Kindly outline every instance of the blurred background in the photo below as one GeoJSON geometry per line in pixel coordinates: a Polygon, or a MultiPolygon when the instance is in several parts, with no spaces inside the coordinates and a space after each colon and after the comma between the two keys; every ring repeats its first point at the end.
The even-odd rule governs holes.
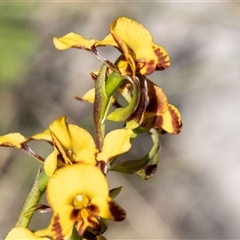
{"type": "MultiPolygon", "coordinates": [[[[73,31],[89,38],[103,39],[108,33],[108,27],[114,19],[123,15],[142,23],[151,33],[156,43],[163,46],[170,54],[171,66],[166,71],[153,73],[149,78],[164,89],[170,103],[178,107],[182,115],[183,131],[177,136],[165,135],[161,137],[161,157],[157,172],[154,177],[147,181],[142,180],[139,176],[123,175],[112,171],[108,176],[111,187],[123,186],[123,190],[116,200],[127,212],[127,219],[121,223],[111,223],[109,229],[104,235],[109,239],[240,239],[240,134],[240,7],[239,3],[196,3],[110,2],[97,2],[50,2],[0,3],[0,136],[12,132],[20,132],[27,137],[46,129],[53,120],[62,115],[67,115],[67,121],[81,126],[92,132],[92,105],[74,100],[73,95],[81,96],[94,85],[88,73],[99,67],[100,62],[87,52],[74,49],[63,51],[56,50],[52,42],[54,36],[59,37],[73,31]]],[[[20,211],[40,164],[22,152],[8,148],[0,148],[0,239],[3,239],[16,222],[20,211]]],[[[144,139],[136,144],[131,154],[135,157],[143,156],[147,151],[144,147],[150,139],[144,139]]],[[[46,226],[45,216],[51,217],[47,214],[35,214],[30,227],[34,229],[46,226]]],[[[45,158],[51,150],[46,144],[38,142],[31,145],[33,149],[45,158]]],[[[115,49],[99,49],[104,55],[113,61],[118,54],[115,49]]]]}

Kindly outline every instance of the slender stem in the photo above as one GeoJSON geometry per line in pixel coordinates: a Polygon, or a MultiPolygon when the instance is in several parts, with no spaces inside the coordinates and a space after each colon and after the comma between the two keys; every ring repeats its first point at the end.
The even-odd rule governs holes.
{"type": "Polygon", "coordinates": [[[46,186],[48,179],[48,177],[45,172],[40,169],[39,170],[33,184],[31,189],[26,199],[23,207],[17,222],[16,225],[16,227],[27,227],[35,211],[34,207],[38,204],[42,195],[45,191],[46,190],[46,186]]]}
{"type": "Polygon", "coordinates": [[[45,159],[41,157],[41,156],[37,154],[24,142],[23,144],[22,142],[22,149],[28,154],[36,159],[42,163],[44,163],[45,159]]]}

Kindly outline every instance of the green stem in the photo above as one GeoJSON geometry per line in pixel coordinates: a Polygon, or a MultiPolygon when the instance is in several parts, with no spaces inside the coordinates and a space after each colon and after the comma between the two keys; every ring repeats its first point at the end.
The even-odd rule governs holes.
{"type": "Polygon", "coordinates": [[[45,172],[40,169],[39,170],[33,184],[31,189],[26,199],[23,207],[17,222],[16,225],[16,227],[24,227],[24,228],[28,227],[28,225],[35,211],[35,208],[34,208],[39,202],[42,195],[45,191],[46,190],[46,186],[48,179],[48,177],[45,172]]]}

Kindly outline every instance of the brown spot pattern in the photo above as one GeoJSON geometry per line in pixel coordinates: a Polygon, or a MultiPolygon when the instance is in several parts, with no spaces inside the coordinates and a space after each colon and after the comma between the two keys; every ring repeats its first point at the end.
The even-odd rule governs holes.
{"type": "Polygon", "coordinates": [[[172,118],[173,134],[177,134],[180,133],[182,125],[180,118],[173,108],[172,107],[170,104],[168,108],[170,113],[172,117],[172,118]]]}
{"type": "Polygon", "coordinates": [[[52,230],[53,231],[55,236],[54,237],[55,240],[62,240],[64,236],[63,237],[62,229],[61,225],[59,219],[60,221],[60,218],[58,214],[56,215],[55,215],[53,219],[52,230]]]}
{"type": "Polygon", "coordinates": [[[80,209],[73,209],[71,213],[70,218],[71,220],[75,220],[79,217],[78,216],[80,209]]]}
{"type": "Polygon", "coordinates": [[[78,224],[78,228],[77,230],[79,235],[82,236],[85,234],[86,228],[87,227],[89,227],[96,230],[96,231],[100,231],[101,229],[100,225],[98,220],[89,209],[89,206],[87,209],[88,215],[86,219],[82,218],[81,214],[78,214],[78,219],[77,217],[78,224]]]}
{"type": "Polygon", "coordinates": [[[156,67],[156,70],[164,70],[170,66],[170,61],[165,59],[169,56],[165,55],[163,55],[163,54],[160,50],[159,48],[152,47],[154,48],[154,51],[158,59],[158,63],[156,67]]]}
{"type": "Polygon", "coordinates": [[[108,203],[111,214],[114,216],[114,220],[117,221],[122,221],[126,218],[126,214],[125,210],[120,207],[117,203],[113,201],[109,201],[108,203]]]}
{"type": "Polygon", "coordinates": [[[167,98],[163,90],[158,86],[148,79],[147,82],[148,89],[149,103],[146,110],[148,112],[156,113],[160,114],[165,112],[167,109],[168,103],[167,98]]]}
{"type": "Polygon", "coordinates": [[[146,62],[144,68],[145,66],[146,70],[145,74],[148,75],[155,71],[156,67],[156,64],[154,60],[152,58],[150,61],[146,62]]]}
{"type": "Polygon", "coordinates": [[[92,213],[95,215],[98,215],[100,211],[99,212],[99,207],[93,204],[90,205],[86,208],[92,213]]]}

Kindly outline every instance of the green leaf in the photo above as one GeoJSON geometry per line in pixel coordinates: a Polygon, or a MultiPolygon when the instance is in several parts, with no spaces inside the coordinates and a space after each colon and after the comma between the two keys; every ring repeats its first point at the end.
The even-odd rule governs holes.
{"type": "Polygon", "coordinates": [[[146,155],[144,158],[136,160],[127,160],[114,165],[110,168],[110,171],[115,171],[124,173],[133,174],[137,173],[139,171],[148,164],[148,162],[152,159],[149,159],[146,155]]]}
{"type": "Polygon", "coordinates": [[[109,195],[112,199],[113,198],[117,197],[120,192],[122,188],[122,186],[120,187],[118,187],[110,190],[109,195]]]}
{"type": "Polygon", "coordinates": [[[115,109],[112,113],[108,115],[107,119],[113,121],[118,122],[125,121],[131,116],[138,106],[139,104],[141,94],[141,90],[140,85],[138,78],[132,79],[129,77],[127,77],[128,81],[129,81],[132,83],[133,89],[133,95],[132,99],[126,107],[122,107],[115,109]]]}

